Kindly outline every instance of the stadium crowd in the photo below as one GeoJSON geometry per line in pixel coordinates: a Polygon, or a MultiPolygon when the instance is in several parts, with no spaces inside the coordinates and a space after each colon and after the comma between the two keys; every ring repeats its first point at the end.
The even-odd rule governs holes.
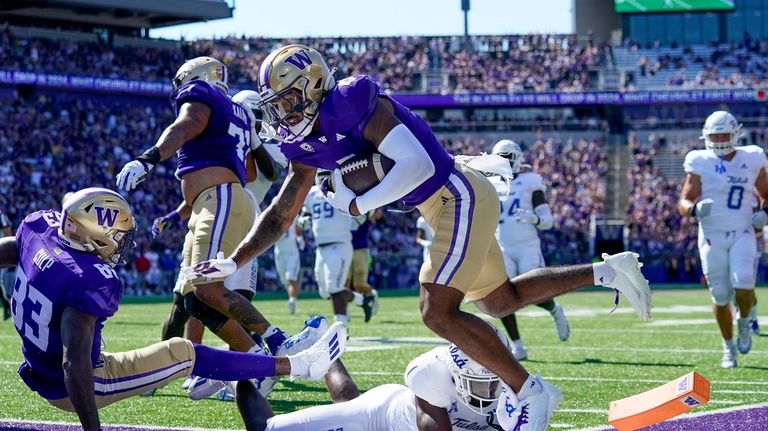
{"type": "MultiPolygon", "coordinates": [[[[64,93],[39,93],[28,100],[13,92],[1,93],[0,114],[8,120],[0,124],[0,143],[4,152],[0,166],[0,205],[16,226],[25,214],[41,208],[58,208],[65,192],[89,186],[114,187],[115,169],[130,160],[130,156],[153,142],[172,119],[173,112],[164,102],[151,99],[113,98],[64,93]]],[[[549,198],[558,228],[543,234],[544,252],[549,264],[589,261],[588,225],[591,214],[602,212],[607,167],[604,142],[573,139],[563,141],[543,135],[532,142],[520,141],[526,152],[528,163],[545,178],[549,187],[549,198]]],[[[147,180],[148,184],[127,196],[135,209],[140,230],[137,236],[138,249],[134,261],[124,273],[129,293],[138,294],[166,293],[171,289],[178,266],[180,247],[186,230],[181,225],[165,232],[157,239],[151,238],[150,229],[153,219],[174,209],[181,200],[174,174],[174,159],[160,164],[147,180]]],[[[404,207],[394,207],[371,231],[374,283],[381,288],[414,288],[422,249],[414,243],[417,212],[404,207]],[[413,271],[398,271],[404,267],[413,271]]],[[[493,143],[475,137],[443,138],[444,145],[455,154],[475,155],[488,150],[493,143]]],[[[260,257],[262,284],[265,290],[278,289],[272,255],[260,257]]],[[[304,254],[305,267],[311,267],[312,252],[311,245],[304,254]]]]}

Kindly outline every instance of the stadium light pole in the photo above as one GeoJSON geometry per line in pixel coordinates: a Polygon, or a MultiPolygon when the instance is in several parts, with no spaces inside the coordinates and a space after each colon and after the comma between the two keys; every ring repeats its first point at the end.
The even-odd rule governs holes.
{"type": "Polygon", "coordinates": [[[468,13],[470,9],[470,0],[461,0],[461,7],[464,14],[464,36],[465,48],[469,48],[469,43],[468,20],[468,13]]]}

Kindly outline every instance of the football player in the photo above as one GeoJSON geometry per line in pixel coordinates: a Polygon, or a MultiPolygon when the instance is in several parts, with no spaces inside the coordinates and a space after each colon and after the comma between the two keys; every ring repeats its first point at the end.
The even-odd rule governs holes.
{"type": "Polygon", "coordinates": [[[20,225],[15,237],[0,238],[0,267],[18,266],[12,297],[13,322],[22,340],[23,361],[18,372],[25,384],[55,407],[77,413],[85,431],[100,430],[99,408],[191,374],[222,380],[236,380],[288,374],[319,380],[344,348],[346,330],[342,323],[334,326],[312,347],[292,357],[284,358],[214,349],[177,338],[128,352],[108,353],[101,350],[101,332],[106,320],[117,311],[124,285],[114,267],[124,264],[134,244],[135,221],[130,206],[119,194],[104,188],[87,188],[77,192],[67,199],[62,211],[43,210],[30,213],[20,225]]]}
{"type": "Polygon", "coordinates": [[[743,354],[750,352],[752,342],[749,316],[755,300],[755,263],[757,247],[754,229],[760,229],[768,223],[766,204],[768,197],[768,179],[765,168],[766,157],[762,149],[753,145],[737,147],[743,128],[732,115],[725,111],[716,111],[707,118],[703,126],[701,139],[705,142],[705,149],[689,151],[684,160],[685,178],[677,208],[681,215],[698,218],[698,245],[703,271],[712,297],[714,314],[722,335],[724,352],[721,362],[722,368],[733,368],[737,366],[737,351],[743,354]],[[734,298],[740,314],[738,321],[738,340],[733,340],[733,326],[731,302],[734,298]],[[760,199],[760,210],[754,212],[754,189],[760,199]]]}
{"type": "Polygon", "coordinates": [[[369,243],[369,232],[372,225],[377,223],[383,217],[383,211],[379,208],[367,213],[365,219],[357,228],[352,230],[352,240],[353,254],[348,277],[346,283],[351,289],[362,294],[366,297],[372,297],[369,299],[371,310],[371,315],[375,315],[378,311],[379,305],[379,301],[378,292],[368,283],[369,263],[370,258],[369,243]]]}
{"type": "Polygon", "coordinates": [[[331,174],[326,170],[317,170],[316,185],[311,188],[304,203],[303,210],[309,217],[316,247],[315,265],[314,269],[320,296],[325,299],[331,299],[335,321],[348,322],[347,303],[351,302],[363,308],[365,323],[371,319],[373,295],[365,296],[346,287],[346,282],[350,267],[353,253],[351,228],[359,226],[362,217],[352,218],[332,206],[326,198],[320,187],[322,181],[331,174]]]}
{"type": "Polygon", "coordinates": [[[304,250],[305,244],[302,231],[297,224],[298,218],[296,218],[291,226],[281,237],[275,244],[274,251],[275,267],[281,284],[286,288],[288,295],[288,310],[291,315],[295,314],[299,291],[298,278],[301,265],[300,254],[300,250],[304,250]]]}
{"type": "Polygon", "coordinates": [[[416,243],[423,248],[423,261],[426,262],[429,256],[429,249],[432,243],[432,232],[429,226],[423,216],[419,216],[416,223],[417,230],[416,243]]]}
{"type": "MultiPolygon", "coordinates": [[[[261,141],[252,142],[252,130],[255,126],[252,111],[228,98],[227,69],[220,61],[209,57],[199,57],[183,63],[172,81],[172,102],[177,114],[176,121],[168,126],[155,144],[136,159],[126,164],[116,178],[118,187],[127,191],[134,190],[160,161],[177,154],[176,176],[181,179],[181,188],[185,203],[189,206],[190,218],[183,248],[183,266],[191,265],[222,254],[231,253],[246,234],[255,219],[256,204],[244,187],[247,178],[246,157],[261,141]]],[[[186,310],[228,344],[233,350],[246,351],[255,348],[256,343],[242,327],[261,335],[273,353],[286,339],[285,333],[272,325],[246,298],[227,289],[224,285],[224,277],[204,277],[193,280],[184,280],[181,290],[186,310]]]]}
{"type": "MultiPolygon", "coordinates": [[[[356,216],[400,199],[419,208],[434,234],[429,256],[420,273],[420,304],[423,320],[435,333],[451,341],[481,364],[494,372],[527,402],[547,404],[548,397],[542,392],[520,392],[529,384],[540,387],[480,318],[459,308],[463,300],[472,301],[483,311],[494,317],[503,317],[526,305],[542,302],[563,293],[595,284],[617,288],[628,298],[642,320],[650,318],[650,288],[640,272],[636,254],[629,252],[607,257],[605,262],[589,265],[538,269],[509,280],[498,244],[494,237],[499,215],[499,199],[493,187],[483,174],[455,160],[443,147],[424,120],[384,93],[368,75],[352,76],[336,83],[322,56],[315,49],[302,45],[288,45],[274,50],[260,66],[258,80],[265,120],[273,129],[275,137],[283,142],[280,149],[290,161],[289,173],[275,201],[265,210],[238,249],[227,259],[213,259],[185,270],[185,275],[192,278],[200,274],[227,276],[253,257],[267,250],[292,223],[313,183],[316,168],[332,169],[336,190],[327,194],[330,205],[342,211],[356,216]],[[345,186],[338,167],[351,157],[369,155],[375,152],[383,154],[396,162],[381,182],[360,197],[345,186]]],[[[546,406],[532,422],[541,425],[534,429],[546,429],[546,406]]]]}
{"type": "MultiPolygon", "coordinates": [[[[537,268],[545,267],[538,231],[553,228],[553,217],[545,196],[546,188],[540,175],[534,172],[521,172],[523,165],[523,153],[518,144],[510,140],[506,139],[498,142],[492,147],[492,153],[508,159],[515,178],[506,180],[499,176],[488,177],[497,191],[501,206],[499,223],[496,232],[496,238],[501,248],[507,274],[511,278],[537,268]]],[[[550,299],[536,305],[548,311],[553,317],[560,341],[566,341],[569,336],[570,328],[562,306],[550,299]]],[[[521,339],[514,313],[500,319],[510,335],[513,345],[513,353],[518,360],[527,359],[527,351],[521,339]]]]}
{"type": "MultiPolygon", "coordinates": [[[[11,309],[7,291],[8,287],[5,282],[7,269],[0,269],[0,300],[3,305],[3,320],[8,320],[11,316],[11,309]]],[[[13,235],[10,221],[5,212],[0,210],[0,237],[5,237],[13,235]]]]}
{"type": "MultiPolygon", "coordinates": [[[[404,374],[405,385],[389,384],[376,387],[349,401],[337,402],[343,397],[333,396],[352,381],[343,369],[331,369],[328,375],[336,378],[325,380],[336,404],[318,406],[291,413],[274,416],[255,390],[238,391],[238,406],[249,431],[302,431],[352,429],[360,431],[467,430],[515,430],[520,416],[533,417],[529,408],[521,407],[507,386],[492,372],[473,359],[454,344],[433,348],[411,361],[404,374]]],[[[546,393],[554,406],[563,398],[558,389],[537,377],[522,391],[540,391],[546,393]]],[[[511,348],[510,341],[493,327],[493,330],[507,349],[511,348]]],[[[527,424],[521,419],[523,431],[527,424]]]]}

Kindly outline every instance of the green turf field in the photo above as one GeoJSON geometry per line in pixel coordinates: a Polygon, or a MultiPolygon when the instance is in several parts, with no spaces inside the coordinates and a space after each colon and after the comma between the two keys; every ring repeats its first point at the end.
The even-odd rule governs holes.
{"type": "Polygon", "coordinates": [[[734,10],[734,0],[615,0],[615,12],[622,13],[655,12],[674,12],[722,10],[734,10]]]}
{"type": "MultiPolygon", "coordinates": [[[[709,296],[704,289],[679,291],[658,291],[654,298],[654,313],[652,322],[641,322],[625,303],[611,315],[613,296],[609,291],[570,294],[558,299],[565,307],[572,326],[571,339],[565,343],[559,342],[550,316],[534,306],[519,313],[520,328],[529,351],[529,360],[523,364],[532,372],[539,373],[561,388],[565,398],[552,420],[552,429],[564,430],[606,425],[609,401],[644,391],[695,370],[712,380],[712,402],[699,410],[709,410],[763,402],[768,394],[768,337],[756,337],[751,354],[739,357],[739,369],[720,370],[721,343],[710,310],[709,296]]],[[[383,298],[380,313],[368,324],[363,323],[360,308],[351,309],[350,342],[343,358],[359,387],[364,390],[383,383],[402,382],[402,371],[411,358],[441,343],[420,321],[416,296],[383,298]]],[[[177,383],[173,383],[151,398],[136,398],[102,409],[102,423],[213,428],[237,428],[242,426],[234,404],[212,400],[194,402],[188,399],[177,383]]],[[[76,422],[76,416],[59,412],[27,389],[15,374],[20,358],[19,342],[10,320],[0,325],[0,418],[76,422]]],[[[108,351],[133,349],[157,341],[168,304],[124,304],[104,330],[108,351]]],[[[330,401],[322,385],[285,379],[277,384],[270,400],[276,412],[284,412],[330,401]]],[[[298,316],[288,316],[284,300],[257,300],[257,305],[273,322],[290,332],[299,330],[307,314],[330,312],[330,304],[307,294],[311,299],[300,299],[298,316]]],[[[764,312],[768,306],[768,290],[758,289],[764,312]]],[[[207,334],[206,343],[219,344],[207,334]]],[[[764,328],[768,331],[768,321],[763,319],[764,328]]]]}

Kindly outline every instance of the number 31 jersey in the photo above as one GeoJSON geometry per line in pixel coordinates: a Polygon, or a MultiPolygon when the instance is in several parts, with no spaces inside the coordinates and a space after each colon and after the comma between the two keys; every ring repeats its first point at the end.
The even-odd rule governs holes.
{"type": "Polygon", "coordinates": [[[117,311],[122,292],[122,283],[112,267],[95,255],[66,248],[60,244],[57,234],[61,214],[50,210],[35,212],[27,216],[17,230],[18,264],[12,299],[13,320],[17,331],[22,339],[22,351],[24,360],[19,369],[19,375],[29,388],[47,399],[65,398],[67,394],[63,379],[62,362],[63,352],[61,332],[61,320],[64,309],[71,307],[97,318],[91,353],[91,358],[95,368],[99,359],[101,346],[101,333],[103,322],[117,311]]]}
{"type": "Polygon", "coordinates": [[[722,160],[709,150],[692,150],[685,156],[684,169],[686,173],[694,174],[700,177],[702,189],[700,199],[713,199],[712,212],[707,216],[700,219],[701,229],[712,232],[733,231],[751,227],[753,209],[755,205],[754,186],[761,169],[765,167],[766,161],[765,155],[762,148],[752,145],[735,148],[736,154],[731,161],[722,160]]]}

